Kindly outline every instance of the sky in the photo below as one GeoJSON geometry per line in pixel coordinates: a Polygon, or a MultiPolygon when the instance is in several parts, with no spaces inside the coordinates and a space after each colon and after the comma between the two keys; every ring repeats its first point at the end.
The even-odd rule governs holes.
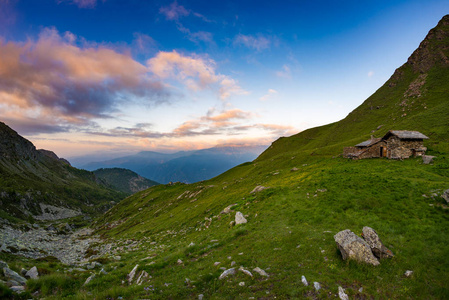
{"type": "Polygon", "coordinates": [[[427,34],[449,10],[449,0],[310,0],[246,1],[180,0],[176,1],[110,0],[0,0],[0,120],[34,143],[36,147],[52,150],[61,157],[73,157],[94,154],[109,157],[146,150],[166,152],[207,148],[219,145],[268,145],[281,136],[289,136],[309,128],[334,122],[343,118],[385,83],[397,68],[403,64],[427,34]]]}

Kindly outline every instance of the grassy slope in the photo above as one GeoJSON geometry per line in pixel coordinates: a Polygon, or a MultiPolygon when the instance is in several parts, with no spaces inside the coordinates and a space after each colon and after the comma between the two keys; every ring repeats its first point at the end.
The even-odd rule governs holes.
{"type": "Polygon", "coordinates": [[[449,73],[447,68],[440,66],[430,69],[420,97],[410,98],[407,107],[399,106],[411,83],[419,76],[409,64],[399,68],[401,76],[393,78],[395,86],[390,87],[388,82],[345,119],[337,123],[308,130],[292,137],[278,140],[254,162],[243,164],[211,180],[190,185],[160,185],[138,193],[124,200],[96,222],[97,232],[112,241],[136,240],[141,244],[135,251],[123,252],[121,261],[109,260],[105,265],[108,275],[97,276],[87,287],[79,288],[89,274],[78,274],[73,287],[65,289],[63,295],[83,299],[92,293],[100,298],[112,297],[166,299],[197,299],[200,293],[208,299],[232,299],[236,298],[279,299],[326,298],[337,293],[337,286],[342,285],[351,297],[363,298],[396,299],[411,298],[440,299],[449,298],[449,290],[446,278],[449,278],[449,211],[439,195],[449,187],[448,102],[449,73]],[[344,146],[350,146],[365,139],[380,125],[384,125],[375,135],[380,136],[390,129],[419,130],[432,138],[426,143],[430,153],[438,155],[433,165],[422,165],[420,158],[401,161],[381,159],[353,161],[337,157],[344,146]],[[342,261],[332,236],[340,230],[350,229],[359,235],[364,225],[376,229],[382,240],[396,254],[393,259],[385,260],[377,267],[342,261]],[[250,270],[259,266],[271,275],[265,280],[256,273],[253,279],[241,273],[224,280],[218,280],[222,266],[228,268],[232,260],[250,270]],[[153,278],[142,286],[129,286],[121,283],[136,263],[153,278]],[[248,224],[229,227],[235,213],[220,215],[222,209],[233,203],[237,204],[234,210],[247,214],[248,224]],[[301,284],[301,274],[310,282],[318,281],[323,289],[318,292],[301,284]],[[257,184],[271,187],[257,194],[249,193],[257,184]],[[414,270],[413,277],[407,278],[403,275],[406,270],[414,270]],[[190,198],[185,192],[201,192],[190,198]],[[184,278],[189,278],[193,284],[187,285],[184,278]],[[182,265],[177,264],[178,259],[183,261],[182,265]],[[238,286],[244,280],[245,286],[238,286]]]}

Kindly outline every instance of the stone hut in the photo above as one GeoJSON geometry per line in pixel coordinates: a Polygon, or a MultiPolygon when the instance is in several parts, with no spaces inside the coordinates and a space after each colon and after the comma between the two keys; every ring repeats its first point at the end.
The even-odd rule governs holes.
{"type": "Polygon", "coordinates": [[[411,156],[420,156],[424,155],[427,148],[423,146],[423,140],[429,138],[418,131],[390,130],[383,138],[375,138],[371,135],[371,139],[363,142],[352,147],[347,147],[344,149],[343,156],[354,159],[386,157],[392,159],[405,159],[411,156]]]}

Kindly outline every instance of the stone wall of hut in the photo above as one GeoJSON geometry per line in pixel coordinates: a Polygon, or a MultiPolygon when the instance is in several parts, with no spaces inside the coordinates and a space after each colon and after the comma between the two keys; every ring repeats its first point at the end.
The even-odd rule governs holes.
{"type": "Polygon", "coordinates": [[[387,147],[385,142],[382,141],[375,144],[364,150],[363,151],[363,152],[359,154],[358,158],[360,159],[369,158],[376,158],[383,157],[383,155],[381,153],[381,148],[385,148],[387,147]]]}
{"type": "Polygon", "coordinates": [[[405,159],[410,157],[414,155],[413,149],[418,149],[423,148],[423,144],[422,140],[401,140],[395,136],[390,136],[387,141],[387,154],[388,158],[397,159],[405,159]]]}
{"type": "Polygon", "coordinates": [[[343,156],[348,158],[352,158],[355,159],[360,154],[361,150],[360,148],[354,147],[345,147],[343,151],[343,156]]]}

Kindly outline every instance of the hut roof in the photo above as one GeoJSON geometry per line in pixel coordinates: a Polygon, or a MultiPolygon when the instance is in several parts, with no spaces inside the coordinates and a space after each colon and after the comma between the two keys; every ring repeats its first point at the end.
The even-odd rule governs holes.
{"type": "Polygon", "coordinates": [[[390,130],[383,138],[383,139],[387,139],[390,135],[394,135],[401,139],[406,139],[404,140],[411,139],[415,139],[420,140],[424,139],[428,139],[430,138],[421,133],[417,131],[396,130],[390,130]]]}
{"type": "Polygon", "coordinates": [[[382,140],[382,138],[370,138],[372,139],[363,142],[356,145],[354,146],[357,147],[368,147],[382,140]]]}

